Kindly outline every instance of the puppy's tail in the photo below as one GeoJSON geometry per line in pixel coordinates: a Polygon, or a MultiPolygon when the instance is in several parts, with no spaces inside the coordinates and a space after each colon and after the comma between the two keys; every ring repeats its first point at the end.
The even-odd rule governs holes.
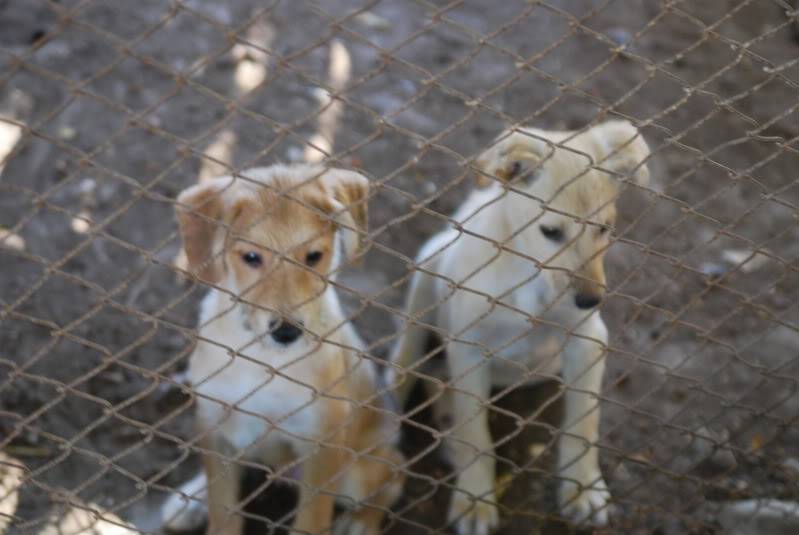
{"type": "Polygon", "coordinates": [[[409,296],[406,311],[408,318],[403,323],[403,329],[398,339],[391,356],[392,367],[389,368],[387,381],[393,389],[400,409],[404,407],[416,379],[416,375],[407,371],[417,372],[415,364],[424,354],[430,332],[426,326],[433,324],[435,297],[434,278],[427,274],[417,270],[412,278],[409,290],[409,296]]]}

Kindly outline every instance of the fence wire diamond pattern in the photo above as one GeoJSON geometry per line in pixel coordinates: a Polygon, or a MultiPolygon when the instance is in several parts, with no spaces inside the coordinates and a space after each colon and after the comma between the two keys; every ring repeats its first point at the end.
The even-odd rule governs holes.
{"type": "MultiPolygon", "coordinates": [[[[213,402],[229,414],[246,413],[245,403],[213,398],[186,372],[191,354],[205,344],[229,353],[231,362],[252,361],[246,349],[205,337],[197,322],[201,299],[212,287],[236,306],[261,306],[200,274],[180,235],[175,213],[185,210],[209,224],[224,219],[177,200],[181,192],[231,175],[238,187],[261,187],[251,168],[303,162],[355,171],[368,179],[368,193],[327,212],[298,192],[280,192],[277,199],[333,221],[340,234],[354,231],[365,253],[327,278],[364,345],[348,345],[329,332],[318,343],[338,346],[359,364],[376,370],[372,394],[344,402],[383,421],[381,444],[395,444],[401,454],[387,459],[349,446],[353,427],[314,442],[313,452],[342,450],[350,462],[333,480],[354,472],[357,463],[378,458],[402,484],[389,504],[374,504],[383,488],[359,500],[380,513],[379,533],[564,533],[591,528],[591,520],[564,515],[562,442],[596,456],[610,499],[593,510],[596,531],[611,533],[799,533],[799,372],[797,120],[799,104],[799,35],[796,6],[781,0],[694,2],[675,0],[356,1],[154,0],[0,0],[0,533],[161,533],[169,526],[204,530],[207,480],[197,479],[203,457],[243,476],[241,493],[218,532],[327,532],[294,524],[306,505],[297,494],[342,494],[329,480],[314,488],[286,484],[308,470],[310,453],[280,465],[250,459],[244,450],[207,447],[212,430],[197,425],[197,406],[213,402]],[[570,184],[612,174],[623,187],[589,214],[566,211],[558,197],[524,199],[532,208],[509,214],[524,233],[557,216],[585,230],[560,240],[565,256],[581,247],[582,233],[602,233],[607,243],[572,270],[562,256],[537,257],[492,233],[477,233],[457,212],[481,181],[513,198],[563,158],[581,162],[567,178],[570,184]],[[470,283],[505,254],[527,262],[520,288],[551,272],[570,282],[551,303],[600,286],[607,339],[544,313],[532,314],[470,283]],[[468,371],[455,375],[452,355],[470,344],[494,367],[538,328],[558,333],[546,365],[516,370],[513,380],[469,398],[468,371]],[[579,136],[621,119],[638,129],[619,150],[644,139],[649,148],[630,166],[614,167],[615,152],[590,153],[579,136]],[[470,243],[494,249],[468,277],[456,278],[418,252],[427,241],[430,257],[446,257],[452,245],[427,240],[446,228],[470,243]],[[519,170],[486,163],[517,135],[550,150],[527,179],[510,180],[519,170]],[[469,338],[469,328],[448,330],[441,311],[472,313],[475,324],[497,315],[528,325],[522,333],[499,329],[490,343],[469,338]],[[431,335],[410,370],[388,359],[399,340],[422,325],[431,335]],[[412,279],[428,276],[447,292],[427,295],[432,315],[406,308],[412,279]],[[576,338],[599,355],[575,374],[556,365],[576,338]],[[407,404],[396,403],[400,377],[420,379],[407,404]],[[489,424],[490,444],[465,432],[481,414],[489,424]],[[462,293],[480,297],[478,309],[457,310],[452,304],[462,293]],[[585,274],[605,253],[606,282],[585,274]],[[584,387],[595,362],[605,367],[600,385],[584,387]],[[184,507],[178,519],[163,517],[170,497],[184,507]],[[597,217],[618,210],[611,234],[597,217]],[[475,466],[492,468],[463,488],[475,466]],[[585,421],[598,421],[598,433],[579,431],[585,421]],[[358,225],[358,211],[368,207],[368,226],[358,225]],[[570,131],[572,137],[548,138],[550,131],[570,131]],[[645,168],[650,181],[634,179],[645,168]]],[[[342,400],[336,385],[323,389],[273,368],[270,377],[291,378],[316,404],[342,400]]],[[[287,269],[307,270],[284,250],[278,268],[264,272],[267,283],[287,269]]],[[[278,420],[249,412],[277,432],[291,434],[278,420]]],[[[340,519],[336,533],[363,533],[340,519]]],[[[336,515],[358,518],[349,502],[336,515]]],[[[320,171],[304,177],[310,185],[325,180],[320,171]]],[[[275,329],[253,333],[253,344],[275,329]]],[[[252,228],[276,214],[266,211],[252,228]]],[[[474,207],[488,211],[496,199],[474,207]]]]}

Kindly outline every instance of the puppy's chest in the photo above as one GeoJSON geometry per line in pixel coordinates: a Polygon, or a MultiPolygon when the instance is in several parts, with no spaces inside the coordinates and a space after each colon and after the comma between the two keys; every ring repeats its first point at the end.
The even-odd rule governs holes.
{"type": "Polygon", "coordinates": [[[542,323],[536,320],[543,319],[542,294],[547,291],[534,284],[529,284],[505,296],[501,303],[493,307],[487,306],[482,310],[475,310],[471,325],[464,337],[478,343],[490,351],[493,382],[496,384],[517,382],[521,373],[536,371],[545,374],[556,374],[560,368],[559,349],[563,339],[563,330],[548,324],[552,321],[551,317],[542,323]]]}
{"type": "Polygon", "coordinates": [[[494,310],[476,324],[470,336],[478,340],[490,349],[506,358],[518,361],[536,360],[535,354],[546,350],[551,339],[558,337],[557,329],[545,324],[537,323],[537,316],[530,317],[512,310],[494,310]]]}
{"type": "Polygon", "coordinates": [[[234,451],[247,450],[248,455],[263,457],[284,444],[300,451],[306,442],[314,440],[322,427],[324,405],[314,395],[314,377],[319,371],[312,354],[305,356],[283,356],[264,362],[251,362],[240,357],[231,357],[222,350],[205,344],[197,349],[192,357],[190,376],[197,392],[202,395],[197,404],[198,418],[234,451]],[[286,364],[291,358],[298,359],[294,364],[286,364]]]}

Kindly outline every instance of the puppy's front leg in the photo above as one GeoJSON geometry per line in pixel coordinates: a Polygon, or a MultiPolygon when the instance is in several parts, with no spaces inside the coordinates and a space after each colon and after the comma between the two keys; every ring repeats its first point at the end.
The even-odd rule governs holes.
{"type": "Polygon", "coordinates": [[[608,338],[607,328],[596,313],[577,330],[581,337],[570,336],[562,353],[563,375],[566,390],[564,394],[565,414],[559,448],[559,468],[560,476],[559,501],[562,513],[575,522],[590,521],[595,524],[603,525],[607,523],[610,496],[600,471],[596,443],[598,439],[600,413],[597,396],[601,388],[605,365],[603,352],[608,338]]]}
{"type": "Polygon", "coordinates": [[[335,501],[335,492],[344,474],[344,462],[346,455],[343,449],[336,444],[325,444],[318,447],[302,465],[302,480],[297,515],[294,521],[292,533],[316,534],[329,531],[332,524],[335,501]]]}
{"type": "MultiPolygon", "coordinates": [[[[238,505],[241,468],[234,462],[226,462],[217,453],[204,453],[203,458],[203,463],[207,478],[208,490],[208,520],[207,535],[241,535],[243,528],[243,518],[240,512],[236,511],[238,505]]],[[[203,447],[214,452],[220,451],[222,448],[214,448],[214,439],[208,439],[203,442],[203,447]]]]}
{"type": "Polygon", "coordinates": [[[448,516],[449,522],[454,523],[459,535],[486,535],[494,529],[499,521],[494,490],[495,465],[486,409],[483,404],[488,400],[490,393],[490,371],[488,361],[475,352],[475,348],[452,342],[447,349],[450,375],[453,379],[453,390],[454,426],[450,433],[448,443],[459,473],[448,516]]]}

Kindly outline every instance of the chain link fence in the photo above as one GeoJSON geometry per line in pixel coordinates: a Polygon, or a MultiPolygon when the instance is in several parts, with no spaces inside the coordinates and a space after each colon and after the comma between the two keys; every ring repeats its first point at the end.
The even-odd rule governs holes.
{"type": "MultiPolygon", "coordinates": [[[[609,494],[607,533],[796,533],[799,528],[799,321],[797,127],[799,68],[795,5],[779,0],[672,1],[642,0],[416,1],[95,0],[0,0],[0,532],[41,534],[162,532],[165,499],[180,495],[196,514],[191,528],[203,530],[203,482],[191,497],[183,485],[202,471],[200,457],[209,453],[194,422],[198,392],[185,371],[198,341],[198,309],[210,285],[193,276],[175,221],[176,197],[187,188],[225,174],[247,182],[249,168],[306,161],[357,171],[369,178],[367,252],[331,282],[366,348],[351,352],[385,377],[393,368],[386,360],[412,315],[405,310],[410,278],[429,267],[415,260],[423,243],[448,225],[464,231],[453,215],[473,190],[475,176],[497,180],[478,160],[504,130],[530,127],[583,132],[613,118],[634,123],[652,153],[636,163],[649,168],[650,183],[624,186],[605,264],[607,280],[600,312],[610,332],[601,352],[605,377],[586,408],[600,423],[592,441],[609,494]]],[[[396,424],[383,438],[397,443],[404,460],[388,463],[405,478],[400,497],[383,512],[382,533],[479,533],[486,525],[453,520],[450,503],[461,494],[473,508],[488,504],[498,512],[496,534],[567,533],[590,526],[561,516],[558,441],[563,439],[569,392],[587,393],[564,377],[532,368],[520,373],[514,388],[496,388],[476,405],[486,416],[492,439],[487,448],[472,443],[475,462],[490,458],[496,473],[481,495],[459,487],[464,470],[449,459],[458,407],[440,404],[441,389],[459,392],[458,380],[435,374],[396,412],[380,409],[381,418],[396,424]]],[[[236,511],[246,533],[289,532],[298,506],[295,460],[285,469],[245,459],[242,451],[231,451],[225,465],[246,468],[236,511]]],[[[418,377],[447,367],[433,336],[418,377]]],[[[496,341],[486,356],[495,360],[519,335],[496,341]]],[[[543,258],[529,257],[531,277],[549,268],[543,258]]],[[[600,160],[567,177],[574,181],[603,167],[600,160]]],[[[515,213],[520,226],[538,226],[538,219],[515,213]]],[[[393,388],[381,378],[370,401],[393,388]]],[[[453,342],[460,334],[437,328],[440,338],[453,342]]],[[[453,288],[468,288],[468,281],[447,280],[453,288]]],[[[338,395],[314,389],[314,400],[338,395]]],[[[553,323],[570,338],[576,328],[553,323]]],[[[569,140],[549,145],[568,153],[569,140]]],[[[503,248],[493,235],[477,237],[503,248]]],[[[231,413],[241,408],[222,399],[231,413]]],[[[495,305],[504,296],[485,295],[495,305]]]]}

